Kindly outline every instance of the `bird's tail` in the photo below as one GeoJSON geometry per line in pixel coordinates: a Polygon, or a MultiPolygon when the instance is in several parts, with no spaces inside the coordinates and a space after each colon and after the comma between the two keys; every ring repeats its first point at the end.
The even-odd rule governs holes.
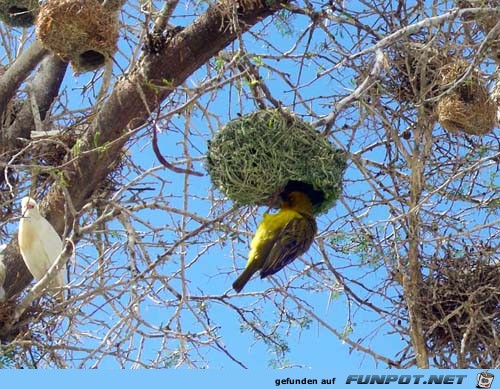
{"type": "Polygon", "coordinates": [[[241,275],[238,277],[232,285],[233,289],[238,293],[243,289],[246,284],[257,270],[249,267],[248,267],[246,268],[245,268],[241,275]]]}

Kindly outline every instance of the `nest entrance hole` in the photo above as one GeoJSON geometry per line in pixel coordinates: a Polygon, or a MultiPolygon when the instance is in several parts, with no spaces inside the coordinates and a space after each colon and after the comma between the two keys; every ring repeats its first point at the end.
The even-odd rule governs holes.
{"type": "MultiPolygon", "coordinates": [[[[37,12],[37,8],[31,7],[29,5],[21,4],[14,4],[10,5],[0,2],[0,7],[3,9],[0,9],[2,20],[8,24],[14,26],[26,27],[34,24],[35,20],[35,16],[37,12]]],[[[22,3],[27,3],[25,2],[19,2],[22,3]]]]}
{"type": "Polygon", "coordinates": [[[101,53],[97,51],[93,50],[89,50],[84,52],[79,55],[79,62],[82,67],[87,68],[98,68],[104,64],[105,62],[105,56],[101,53]]]}
{"type": "Polygon", "coordinates": [[[28,8],[16,6],[14,5],[10,7],[9,6],[8,12],[13,16],[19,16],[22,14],[28,13],[29,12],[28,8]]]}
{"type": "Polygon", "coordinates": [[[321,204],[325,201],[325,195],[323,191],[319,191],[314,189],[313,185],[304,182],[298,181],[290,180],[286,185],[281,193],[281,195],[295,191],[299,191],[305,193],[310,199],[314,207],[315,206],[321,204]]]}

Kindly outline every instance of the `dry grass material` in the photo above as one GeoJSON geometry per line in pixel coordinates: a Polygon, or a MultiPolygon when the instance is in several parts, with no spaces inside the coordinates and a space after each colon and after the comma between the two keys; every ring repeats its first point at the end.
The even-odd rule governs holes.
{"type": "Polygon", "coordinates": [[[455,133],[460,131],[475,135],[483,135],[491,132],[495,128],[497,107],[495,103],[491,98],[478,72],[474,71],[468,79],[455,86],[456,81],[462,76],[468,67],[468,63],[462,60],[458,60],[443,67],[440,71],[440,83],[443,88],[453,87],[451,92],[447,93],[440,98],[436,107],[436,115],[441,126],[450,132],[455,133]]]}
{"type": "Polygon", "coordinates": [[[398,102],[408,102],[413,105],[420,104],[425,100],[431,99],[439,94],[439,70],[451,60],[445,51],[416,41],[411,42],[404,42],[395,46],[393,51],[389,53],[391,66],[389,73],[389,79],[385,87],[395,98],[398,102]]]}
{"type": "Polygon", "coordinates": [[[44,46],[56,53],[65,60],[70,61],[75,71],[80,72],[92,71],[102,66],[115,53],[118,36],[118,28],[116,16],[102,7],[101,3],[96,0],[49,0],[41,6],[37,22],[37,36],[44,46]]]}
{"type": "Polygon", "coordinates": [[[38,0],[0,0],[0,20],[11,26],[18,27],[27,27],[32,26],[35,22],[36,17],[39,11],[39,5],[38,0]]]}
{"type": "Polygon", "coordinates": [[[281,192],[295,189],[305,191],[313,200],[315,213],[325,212],[334,205],[342,190],[342,179],[346,166],[345,154],[337,149],[324,137],[308,124],[291,114],[285,114],[275,109],[267,109],[243,116],[230,122],[219,131],[209,143],[207,162],[208,171],[215,186],[236,203],[240,205],[262,205],[277,206],[276,200],[281,192]]]}
{"type": "Polygon", "coordinates": [[[470,257],[457,257],[447,256],[436,263],[437,268],[425,279],[421,294],[421,309],[424,320],[423,324],[426,334],[429,349],[435,354],[445,358],[448,354],[452,359],[458,355],[459,360],[449,362],[458,363],[463,367],[471,366],[488,367],[488,363],[500,359],[500,341],[498,337],[500,330],[500,263],[475,259],[470,257]]]}

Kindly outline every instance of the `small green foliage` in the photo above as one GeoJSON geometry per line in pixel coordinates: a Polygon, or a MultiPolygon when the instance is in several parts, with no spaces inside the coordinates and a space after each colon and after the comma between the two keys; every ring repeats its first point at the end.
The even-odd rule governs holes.
{"type": "Polygon", "coordinates": [[[353,327],[349,322],[343,329],[342,333],[341,334],[341,338],[345,340],[345,339],[349,338],[349,337],[353,332],[353,327]]]}
{"type": "MultiPolygon", "coordinates": [[[[145,80],[144,82],[146,87],[153,91],[155,94],[159,94],[160,90],[160,88],[155,84],[153,82],[149,80],[145,80]]],[[[164,79],[163,81],[165,81],[164,79]]]]}
{"type": "Polygon", "coordinates": [[[263,63],[262,57],[258,56],[253,56],[252,59],[255,64],[255,65],[260,66],[264,66],[264,61],[263,63]]]}
{"type": "Polygon", "coordinates": [[[105,143],[97,148],[98,153],[100,158],[105,156],[111,144],[109,143],[111,142],[105,142],[105,143]]]}
{"type": "Polygon", "coordinates": [[[253,87],[254,87],[260,84],[260,82],[261,81],[253,79],[255,80],[249,80],[246,82],[248,86],[253,87]]]}
{"type": "Polygon", "coordinates": [[[58,170],[55,172],[57,177],[57,182],[60,186],[69,187],[69,184],[67,180],[66,179],[64,172],[60,170],[58,170]]]}
{"type": "Polygon", "coordinates": [[[79,156],[81,152],[81,148],[83,144],[83,142],[79,137],[79,140],[78,138],[72,148],[73,156],[79,156]]]}
{"type": "Polygon", "coordinates": [[[274,24],[277,30],[284,36],[289,36],[293,35],[294,31],[292,18],[294,14],[289,11],[284,9],[280,11],[275,14],[274,24]]]}
{"type": "Polygon", "coordinates": [[[95,148],[98,148],[99,146],[99,140],[101,133],[98,131],[96,131],[93,138],[93,144],[95,148]]]}
{"type": "Polygon", "coordinates": [[[487,207],[491,209],[492,210],[496,210],[500,209],[500,198],[493,198],[487,202],[487,207]]]}
{"type": "Polygon", "coordinates": [[[302,329],[306,330],[310,329],[311,325],[313,321],[309,316],[303,316],[299,318],[298,317],[297,322],[298,326],[302,329]]]}
{"type": "Polygon", "coordinates": [[[216,57],[215,60],[215,66],[218,71],[222,71],[224,69],[225,63],[224,59],[221,57],[216,57]]]}
{"type": "Polygon", "coordinates": [[[162,82],[164,86],[168,88],[172,88],[174,84],[173,80],[169,79],[162,79],[162,82]]]}
{"type": "Polygon", "coordinates": [[[108,229],[108,232],[109,236],[113,238],[118,240],[122,238],[121,237],[120,234],[116,231],[109,231],[108,229]]]}
{"type": "Polygon", "coordinates": [[[209,306],[205,301],[199,301],[197,304],[198,311],[201,313],[206,314],[207,314],[209,306]]]}

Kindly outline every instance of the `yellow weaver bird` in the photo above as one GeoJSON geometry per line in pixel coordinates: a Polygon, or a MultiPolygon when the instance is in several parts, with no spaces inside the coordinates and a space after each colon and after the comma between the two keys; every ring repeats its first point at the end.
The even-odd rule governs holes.
{"type": "Polygon", "coordinates": [[[264,218],[260,224],[252,241],[246,267],[243,272],[232,285],[235,292],[240,292],[251,278],[253,274],[260,270],[260,277],[263,278],[276,273],[308,250],[312,244],[317,230],[317,225],[313,213],[312,202],[304,192],[294,191],[282,196],[283,200],[279,212],[275,214],[264,214],[264,218]]]}

